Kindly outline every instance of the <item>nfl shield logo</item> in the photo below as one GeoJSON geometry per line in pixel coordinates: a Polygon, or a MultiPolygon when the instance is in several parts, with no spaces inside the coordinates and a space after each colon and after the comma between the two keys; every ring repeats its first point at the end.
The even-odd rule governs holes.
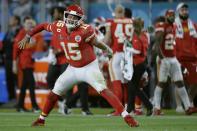
{"type": "Polygon", "coordinates": [[[75,40],[76,42],[80,42],[81,41],[81,37],[82,36],[79,35],[75,36],[75,40]]]}

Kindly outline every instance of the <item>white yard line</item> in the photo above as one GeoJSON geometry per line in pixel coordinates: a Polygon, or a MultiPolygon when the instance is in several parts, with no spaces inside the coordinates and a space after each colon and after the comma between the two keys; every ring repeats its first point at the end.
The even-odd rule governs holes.
{"type": "MultiPolygon", "coordinates": [[[[176,118],[183,119],[196,119],[197,121],[197,116],[184,116],[186,115],[180,116],[176,116],[178,115],[174,116],[170,115],[171,116],[167,116],[163,115],[165,116],[149,116],[151,117],[143,116],[137,116],[134,118],[147,119],[178,119],[176,118]]],[[[49,117],[51,116],[66,117],[103,117],[114,118],[114,116],[110,117],[109,117],[106,115],[100,114],[96,114],[89,116],[84,116],[80,114],[76,114],[64,115],[51,113],[49,117]]],[[[32,113],[26,113],[10,112],[0,112],[0,116],[39,116],[39,112],[38,114],[32,113]]],[[[116,115],[115,117],[117,117],[116,115]]]]}

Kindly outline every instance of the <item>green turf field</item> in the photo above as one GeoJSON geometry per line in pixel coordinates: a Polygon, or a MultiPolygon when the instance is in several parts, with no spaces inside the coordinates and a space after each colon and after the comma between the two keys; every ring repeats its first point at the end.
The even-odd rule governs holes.
{"type": "Polygon", "coordinates": [[[133,131],[188,131],[197,131],[197,115],[187,116],[183,114],[178,114],[174,112],[176,111],[171,110],[165,111],[165,116],[155,117],[137,116],[136,118],[140,123],[140,127],[135,128],[131,128],[126,125],[121,117],[108,117],[104,114],[106,114],[112,110],[113,109],[101,109],[97,108],[95,109],[91,109],[92,111],[95,115],[91,116],[84,116],[80,115],[80,110],[78,109],[74,109],[74,114],[66,116],[56,113],[56,111],[53,111],[47,119],[46,124],[46,126],[42,127],[32,127],[30,126],[32,121],[36,119],[39,114],[29,113],[18,113],[13,110],[4,109],[0,109],[0,131],[133,131]]]}

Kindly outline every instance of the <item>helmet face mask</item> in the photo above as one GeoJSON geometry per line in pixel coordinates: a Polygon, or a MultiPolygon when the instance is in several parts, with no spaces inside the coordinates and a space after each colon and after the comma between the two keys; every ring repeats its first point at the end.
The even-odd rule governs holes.
{"type": "Polygon", "coordinates": [[[70,28],[74,28],[80,25],[80,21],[83,21],[81,19],[83,18],[78,16],[65,13],[64,16],[64,22],[65,22],[67,27],[70,28]]]}
{"type": "Polygon", "coordinates": [[[64,21],[66,24],[67,28],[72,29],[76,28],[77,27],[81,24],[84,19],[84,15],[83,11],[80,7],[76,5],[71,5],[73,6],[69,6],[65,12],[64,10],[64,21]]]}

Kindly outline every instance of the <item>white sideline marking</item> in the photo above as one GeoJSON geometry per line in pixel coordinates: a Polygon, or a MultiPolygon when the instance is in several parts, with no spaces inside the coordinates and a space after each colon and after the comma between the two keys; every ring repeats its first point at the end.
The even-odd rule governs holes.
{"type": "MultiPolygon", "coordinates": [[[[147,119],[178,119],[176,118],[183,119],[196,119],[197,121],[197,116],[186,116],[182,115],[184,116],[149,116],[151,117],[143,116],[137,116],[134,118],[147,119]]],[[[51,116],[66,117],[96,117],[100,118],[98,117],[114,118],[118,118],[118,116],[110,116],[112,117],[107,116],[107,114],[105,115],[101,114],[97,114],[88,116],[84,116],[80,114],[73,114],[67,115],[57,114],[52,113],[49,117],[51,116]]],[[[39,113],[26,113],[10,112],[0,112],[0,116],[19,116],[23,115],[24,116],[39,116],[39,113]]]]}

